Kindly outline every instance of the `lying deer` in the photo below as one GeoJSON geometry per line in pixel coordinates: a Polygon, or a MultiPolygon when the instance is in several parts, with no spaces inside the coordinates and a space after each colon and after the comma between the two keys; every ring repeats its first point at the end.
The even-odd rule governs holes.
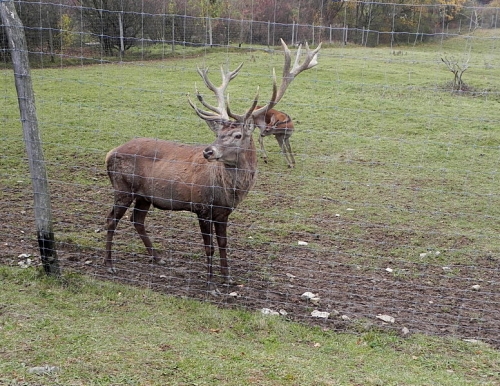
{"type": "Polygon", "coordinates": [[[110,151],[106,157],[107,171],[114,190],[114,205],[107,217],[106,251],[105,264],[110,272],[114,273],[112,254],[113,237],[118,223],[130,206],[135,202],[130,219],[154,262],[161,264],[165,263],[157,254],[145,229],[145,219],[151,206],[164,210],[177,210],[191,211],[197,215],[207,258],[207,283],[211,286],[213,277],[212,260],[214,253],[213,232],[214,228],[220,255],[220,269],[225,283],[230,282],[227,254],[227,229],[228,217],[249,192],[255,181],[257,161],[256,150],[252,135],[258,121],[280,101],[289,85],[297,75],[317,64],[317,55],[321,44],[312,52],[306,44],[307,55],[303,63],[299,64],[300,48],[291,70],[290,50],[282,40],[285,57],[283,75],[279,89],[274,75],[272,96],[267,104],[257,109],[258,92],[248,110],[239,116],[230,110],[225,92],[230,81],[237,76],[242,64],[232,72],[225,72],[221,67],[222,83],[218,88],[208,79],[208,69],[197,69],[205,84],[215,95],[218,106],[207,104],[198,93],[198,98],[209,111],[200,110],[188,97],[189,103],[199,117],[207,122],[216,135],[215,141],[209,145],[195,146],[151,138],[136,138],[110,151]]]}
{"type": "MultiPolygon", "coordinates": [[[[283,112],[273,109],[271,109],[266,112],[263,122],[261,118],[256,120],[256,125],[260,128],[259,142],[263,155],[264,162],[267,162],[267,153],[264,147],[264,137],[271,135],[274,135],[278,142],[279,146],[287,161],[289,167],[292,168],[295,166],[295,161],[289,140],[293,133],[294,129],[293,123],[289,115],[283,112]]],[[[257,110],[262,107],[256,106],[257,110]]]]}

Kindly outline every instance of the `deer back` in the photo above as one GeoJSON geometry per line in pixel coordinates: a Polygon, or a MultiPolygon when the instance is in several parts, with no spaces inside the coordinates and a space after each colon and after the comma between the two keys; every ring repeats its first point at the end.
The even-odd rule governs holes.
{"type": "MultiPolygon", "coordinates": [[[[293,122],[289,115],[283,112],[274,109],[270,109],[265,112],[265,115],[259,115],[258,117],[254,118],[256,126],[259,127],[261,137],[278,134],[284,134],[289,136],[293,133],[294,127],[293,122]]],[[[260,109],[260,106],[256,106],[256,109],[260,109]]]]}
{"type": "Polygon", "coordinates": [[[211,145],[193,146],[170,141],[147,138],[136,138],[112,150],[107,154],[106,163],[109,177],[116,192],[143,197],[157,208],[173,210],[186,210],[198,213],[209,211],[211,207],[224,208],[231,211],[240,203],[254,184],[256,164],[255,147],[252,138],[235,138],[234,130],[230,132],[226,127],[211,145]]]}

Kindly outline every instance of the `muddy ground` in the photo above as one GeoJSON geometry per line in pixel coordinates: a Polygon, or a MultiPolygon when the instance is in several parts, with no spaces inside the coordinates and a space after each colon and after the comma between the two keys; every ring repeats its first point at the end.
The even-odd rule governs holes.
{"type": "MultiPolygon", "coordinates": [[[[154,210],[147,223],[155,244],[167,264],[161,266],[150,262],[139,239],[128,221],[120,223],[115,246],[116,274],[109,274],[103,265],[104,218],[112,202],[108,191],[89,188],[82,194],[81,187],[67,184],[57,187],[53,199],[56,236],[58,240],[58,253],[63,271],[76,271],[102,279],[149,287],[167,294],[208,301],[223,307],[243,307],[250,310],[270,309],[282,313],[283,317],[341,331],[359,332],[371,328],[390,329],[401,335],[417,333],[481,340],[500,348],[500,272],[498,258],[493,256],[478,257],[469,265],[447,267],[438,263],[414,262],[379,258],[354,257],[350,254],[352,239],[328,237],[348,227],[347,220],[325,218],[321,225],[323,230],[321,234],[302,235],[302,241],[292,235],[284,235],[267,243],[254,241],[249,235],[257,224],[250,218],[230,224],[230,266],[235,285],[229,286],[217,285],[220,294],[214,296],[206,285],[206,265],[197,224],[192,214],[183,213],[167,213],[154,210]],[[307,290],[321,298],[317,304],[300,297],[307,290]],[[328,319],[311,317],[313,310],[330,312],[328,319]],[[89,239],[84,247],[74,235],[80,233],[89,239]],[[380,320],[378,314],[394,317],[394,323],[380,320]],[[299,245],[299,240],[308,244],[299,245]]],[[[3,220],[0,224],[0,264],[16,265],[24,259],[21,254],[33,254],[35,264],[39,264],[34,228],[30,186],[1,187],[4,198],[1,203],[3,220]]],[[[378,226],[366,233],[378,244],[388,248],[405,241],[385,234],[378,226]]]]}

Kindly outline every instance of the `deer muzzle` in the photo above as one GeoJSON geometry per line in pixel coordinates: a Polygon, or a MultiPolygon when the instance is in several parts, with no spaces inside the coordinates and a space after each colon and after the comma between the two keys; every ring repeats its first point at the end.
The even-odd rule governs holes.
{"type": "Polygon", "coordinates": [[[218,151],[212,146],[208,146],[203,152],[203,157],[209,161],[215,161],[219,159],[220,157],[220,155],[218,151]]]}

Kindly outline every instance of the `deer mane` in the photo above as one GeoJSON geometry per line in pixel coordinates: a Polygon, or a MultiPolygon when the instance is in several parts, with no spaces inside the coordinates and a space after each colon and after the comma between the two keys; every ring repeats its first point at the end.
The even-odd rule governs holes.
{"type": "MultiPolygon", "coordinates": [[[[236,166],[229,166],[222,163],[213,163],[209,164],[209,187],[211,191],[213,203],[230,209],[234,209],[244,199],[255,184],[256,176],[256,161],[248,160],[236,166]]],[[[248,151],[247,156],[256,158],[255,151],[248,151]]]]}

